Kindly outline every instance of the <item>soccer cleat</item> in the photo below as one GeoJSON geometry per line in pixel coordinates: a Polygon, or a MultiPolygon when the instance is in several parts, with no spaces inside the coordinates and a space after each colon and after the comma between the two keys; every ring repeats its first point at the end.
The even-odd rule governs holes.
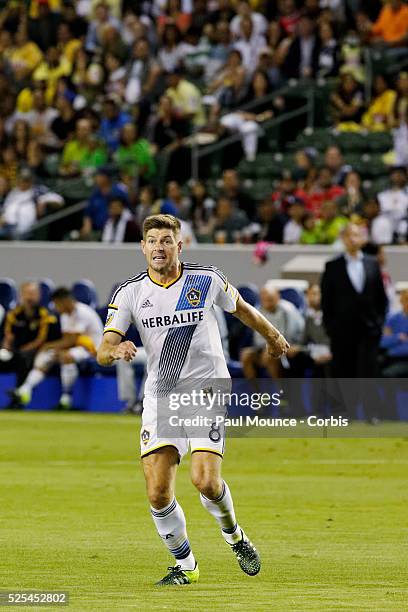
{"type": "Polygon", "coordinates": [[[5,407],[5,409],[12,410],[18,410],[23,408],[23,404],[20,398],[13,389],[6,392],[9,395],[10,399],[9,403],[5,407]]]}
{"type": "Polygon", "coordinates": [[[171,585],[180,586],[190,584],[198,582],[199,576],[199,571],[197,563],[193,570],[182,570],[180,565],[172,567],[168,567],[169,573],[163,578],[154,585],[156,586],[173,586],[171,585]]]}
{"type": "Polygon", "coordinates": [[[28,405],[30,403],[32,395],[30,391],[29,390],[25,390],[21,388],[18,388],[13,391],[9,392],[9,394],[11,398],[16,404],[20,404],[21,407],[28,405]]]}
{"type": "Polygon", "coordinates": [[[261,566],[260,556],[255,547],[250,540],[248,540],[241,529],[242,539],[238,542],[232,545],[232,549],[235,554],[241,568],[247,575],[253,576],[259,573],[261,566]]]}

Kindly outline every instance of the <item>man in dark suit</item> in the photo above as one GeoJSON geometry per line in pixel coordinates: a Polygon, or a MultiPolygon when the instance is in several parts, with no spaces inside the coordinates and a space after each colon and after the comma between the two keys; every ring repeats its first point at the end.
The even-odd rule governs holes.
{"type": "Polygon", "coordinates": [[[303,15],[300,19],[297,26],[297,34],[294,38],[290,46],[283,64],[282,69],[283,76],[288,79],[293,78],[312,78],[316,75],[320,50],[320,44],[315,32],[315,28],[313,20],[307,15],[303,15]]]}
{"type": "Polygon", "coordinates": [[[345,254],[327,263],[321,282],[322,298],[323,322],[330,339],[333,358],[332,365],[333,376],[337,378],[374,378],[377,374],[377,356],[387,305],[387,299],[379,266],[375,258],[363,254],[361,250],[364,241],[361,228],[354,224],[348,224],[344,230],[342,236],[345,248],[345,254]]]}

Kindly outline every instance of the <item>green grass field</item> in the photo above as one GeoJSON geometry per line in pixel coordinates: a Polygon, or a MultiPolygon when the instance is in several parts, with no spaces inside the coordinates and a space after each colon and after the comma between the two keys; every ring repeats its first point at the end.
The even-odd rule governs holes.
{"type": "Polygon", "coordinates": [[[146,501],[138,454],[139,419],[108,415],[1,412],[0,423],[0,589],[69,590],[71,610],[140,610],[199,611],[218,610],[408,610],[407,492],[408,438],[324,439],[229,439],[223,473],[233,492],[238,519],[259,549],[264,563],[261,573],[252,579],[241,572],[229,548],[223,543],[214,519],[204,511],[188,478],[188,459],[184,460],[179,472],[177,496],[186,513],[191,544],[200,564],[201,580],[197,585],[157,589],[151,584],[162,576],[171,560],[155,532],[146,501]]]}

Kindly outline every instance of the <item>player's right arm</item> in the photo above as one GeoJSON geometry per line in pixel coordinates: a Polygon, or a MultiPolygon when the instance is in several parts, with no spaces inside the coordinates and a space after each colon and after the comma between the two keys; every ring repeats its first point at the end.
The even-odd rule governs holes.
{"type": "Polygon", "coordinates": [[[116,360],[123,359],[128,362],[132,360],[136,354],[137,350],[133,342],[129,341],[122,341],[125,336],[131,321],[131,306],[129,301],[129,297],[125,288],[121,288],[114,293],[111,303],[108,306],[108,313],[105,325],[103,340],[97,351],[97,361],[100,366],[111,366],[116,360]]]}
{"type": "Polygon", "coordinates": [[[109,331],[104,334],[102,342],[97,351],[97,361],[100,366],[111,366],[116,360],[123,359],[128,362],[132,360],[136,354],[137,349],[133,342],[129,341],[121,342],[121,337],[115,332],[109,331]]]}

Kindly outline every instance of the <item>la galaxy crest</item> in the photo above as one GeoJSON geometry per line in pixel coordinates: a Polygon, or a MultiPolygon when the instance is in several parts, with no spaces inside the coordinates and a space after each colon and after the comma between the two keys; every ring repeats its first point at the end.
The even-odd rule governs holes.
{"type": "Polygon", "coordinates": [[[141,433],[141,439],[145,446],[147,444],[150,438],[150,432],[145,428],[144,428],[141,433]]]}
{"type": "Polygon", "coordinates": [[[198,306],[200,303],[201,295],[201,291],[197,289],[193,288],[192,288],[188,290],[186,294],[186,298],[190,305],[194,307],[198,306]]]}

